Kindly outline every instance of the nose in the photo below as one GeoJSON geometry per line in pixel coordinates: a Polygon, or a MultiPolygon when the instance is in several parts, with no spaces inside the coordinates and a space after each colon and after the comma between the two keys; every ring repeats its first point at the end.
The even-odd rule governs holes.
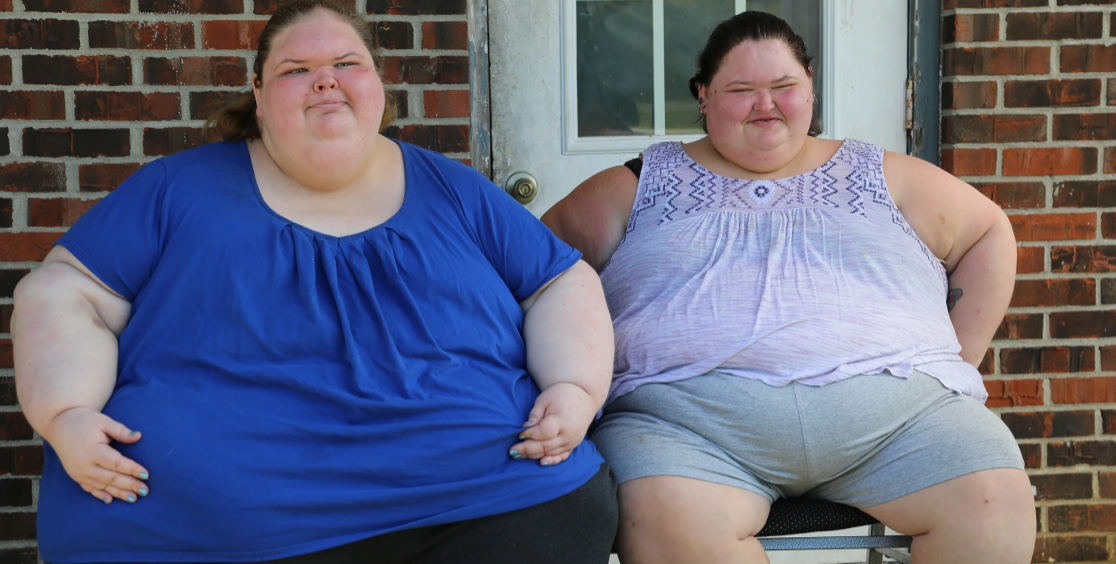
{"type": "Polygon", "coordinates": [[[335,89],[339,86],[332,71],[328,66],[318,71],[313,87],[315,92],[323,92],[327,90],[335,89]]]}
{"type": "Polygon", "coordinates": [[[756,97],[755,109],[762,111],[768,111],[774,108],[773,99],[770,92],[765,89],[759,89],[757,99],[756,97]]]}

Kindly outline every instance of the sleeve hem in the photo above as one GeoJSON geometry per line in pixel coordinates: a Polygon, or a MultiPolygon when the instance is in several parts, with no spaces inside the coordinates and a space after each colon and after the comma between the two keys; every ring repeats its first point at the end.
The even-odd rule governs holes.
{"type": "Polygon", "coordinates": [[[118,294],[129,302],[133,302],[135,296],[131,290],[123,286],[121,282],[114,277],[108,275],[108,270],[101,265],[98,261],[77,242],[66,236],[64,236],[54,243],[64,247],[72,254],[103,284],[118,294]]]}
{"type": "Polygon", "coordinates": [[[529,292],[525,292],[523,296],[515,295],[517,301],[521,302],[533,295],[540,289],[553,280],[570,269],[582,256],[581,252],[576,249],[571,247],[569,253],[561,259],[554,262],[552,266],[547,270],[539,283],[533,286],[529,292]]]}

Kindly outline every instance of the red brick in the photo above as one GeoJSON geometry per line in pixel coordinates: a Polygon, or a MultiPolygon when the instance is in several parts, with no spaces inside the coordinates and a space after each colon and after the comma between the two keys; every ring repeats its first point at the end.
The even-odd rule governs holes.
{"type": "MultiPolygon", "coordinates": [[[[12,341],[9,339],[0,339],[0,369],[12,369],[14,366],[12,341]]],[[[0,419],[0,433],[3,433],[3,420],[0,419]]],[[[0,412],[0,418],[5,417],[2,412],[0,412]]],[[[0,440],[2,440],[3,436],[0,436],[0,440]]]]}
{"type": "MultiPolygon", "coordinates": [[[[1107,80],[1107,106],[1116,106],[1116,78],[1111,78],[1107,80]]],[[[1116,21],[1116,12],[1114,12],[1114,21],[1116,21]]],[[[2,58],[0,58],[0,63],[2,63],[2,58]]],[[[1,70],[0,74],[2,74],[1,70]]]]}
{"type": "Polygon", "coordinates": [[[996,173],[996,149],[941,149],[941,165],[943,169],[957,176],[990,176],[996,173]]]}
{"type": "Polygon", "coordinates": [[[1099,491],[1100,497],[1108,499],[1116,498],[1116,472],[1102,472],[1098,474],[1099,482],[1099,491]]]}
{"type": "Polygon", "coordinates": [[[26,11],[39,12],[85,13],[116,13],[121,14],[130,12],[130,0],[23,0],[26,11]]]}
{"type": "Polygon", "coordinates": [[[1048,519],[1050,532],[1112,531],[1116,531],[1116,505],[1056,505],[1048,508],[1048,519]]]}
{"type": "Polygon", "coordinates": [[[244,93],[237,91],[211,91],[207,92],[191,92],[189,96],[190,113],[191,119],[202,120],[208,119],[210,115],[230,101],[240,98],[244,93]]]}
{"type": "Polygon", "coordinates": [[[266,20],[247,21],[243,20],[211,20],[202,22],[202,47],[207,49],[244,50],[256,50],[258,46],[258,38],[266,24],[266,20]]]}
{"type": "Polygon", "coordinates": [[[1020,444],[1019,447],[1024,463],[1026,469],[1033,469],[1042,468],[1042,445],[1038,444],[1020,444]]]}
{"type": "Polygon", "coordinates": [[[1044,272],[1045,268],[1045,249],[1041,247],[1017,247],[1017,273],[1023,274],[1044,272]]]}
{"type": "MultiPolygon", "coordinates": [[[[16,388],[15,390],[14,378],[8,377],[2,377],[0,380],[0,405],[5,406],[18,406],[16,388]]],[[[7,304],[6,307],[10,308],[12,304],[7,304]]],[[[6,330],[0,332],[7,332],[6,330]]]]}
{"type": "Polygon", "coordinates": [[[31,270],[21,269],[0,269],[0,298],[11,298],[13,294],[16,284],[31,270]]]}
{"type": "Polygon", "coordinates": [[[399,21],[378,21],[369,23],[367,27],[373,38],[374,43],[379,49],[388,50],[414,49],[414,30],[411,23],[399,21]]]}
{"type": "Polygon", "coordinates": [[[1050,442],[1047,446],[1047,461],[1049,467],[1066,467],[1082,464],[1096,466],[1109,466],[1116,465],[1116,442],[1109,440],[1082,440],[1071,442],[1050,442]]]}
{"type": "Polygon", "coordinates": [[[28,507],[32,505],[32,479],[22,478],[24,479],[4,479],[0,480],[0,507],[28,507]]]}
{"type": "Polygon", "coordinates": [[[1107,435],[1116,434],[1116,410],[1101,410],[1102,422],[1102,432],[1107,435]]]}
{"type": "Polygon", "coordinates": [[[57,192],[66,190],[66,182],[65,165],[60,163],[29,162],[31,163],[13,163],[5,165],[0,165],[0,191],[15,192],[57,192]]]}
{"type": "Polygon", "coordinates": [[[1049,73],[1050,65],[1050,46],[1030,47],[959,48],[948,48],[943,50],[943,76],[971,75],[1040,75],[1049,73]]]}
{"type": "Polygon", "coordinates": [[[1106,278],[1101,280],[1101,288],[1100,293],[1102,305],[1116,305],[1116,278],[1106,278]]]}
{"type": "Polygon", "coordinates": [[[1082,306],[1096,305],[1096,281],[1092,279],[1055,279],[1051,280],[1017,280],[1011,302],[1011,307],[1033,307],[1075,305],[1082,306]]]}
{"type": "Polygon", "coordinates": [[[1051,272],[1097,273],[1116,272],[1116,246],[1054,246],[1051,251],[1051,272]]]}
{"type": "Polygon", "coordinates": [[[977,9],[981,8],[1028,7],[1048,6],[1048,0],[944,0],[942,6],[942,10],[961,8],[977,9]]]}
{"type": "Polygon", "coordinates": [[[1101,213],[1101,236],[1105,239],[1116,239],[1116,213],[1101,213]]]}
{"type": "Polygon", "coordinates": [[[0,475],[8,474],[18,476],[36,476],[42,474],[43,464],[43,453],[42,446],[0,447],[0,475]]]}
{"type": "Polygon", "coordinates": [[[436,22],[423,22],[421,27],[422,37],[422,49],[451,50],[468,50],[468,30],[467,23],[463,21],[438,21],[436,22]]]}
{"type": "Polygon", "coordinates": [[[178,93],[156,93],[93,91],[75,92],[75,116],[77,120],[155,121],[162,120],[176,120],[181,118],[180,99],[178,93]]]}
{"type": "Polygon", "coordinates": [[[0,233],[0,262],[18,262],[41,261],[50,249],[52,244],[60,237],[62,233],[28,232],[22,233],[0,233]]]}
{"type": "Polygon", "coordinates": [[[1065,562],[1108,561],[1109,553],[1107,547],[1107,537],[1071,536],[1069,537],[1040,537],[1036,539],[1036,547],[1032,559],[1033,563],[1065,562]]]}
{"type": "Polygon", "coordinates": [[[1094,239],[1096,235],[1096,213],[1061,213],[1059,214],[1036,214],[1032,215],[1014,214],[1009,216],[1017,241],[1027,241],[1074,240],[1094,239]]]}
{"type": "Polygon", "coordinates": [[[432,118],[461,118],[470,116],[470,95],[468,90],[425,90],[424,97],[425,116],[432,118]]]}
{"type": "MultiPolygon", "coordinates": [[[[258,15],[272,15],[280,7],[288,3],[282,0],[254,0],[254,13],[258,15]]],[[[348,0],[338,1],[334,0],[333,3],[351,11],[354,13],[356,12],[355,0],[348,0]]]]}
{"type": "Polygon", "coordinates": [[[381,62],[386,81],[393,84],[468,84],[469,80],[468,63],[468,56],[438,56],[434,57],[418,56],[405,56],[401,57],[383,57],[381,62]]]}
{"type": "Polygon", "coordinates": [[[243,0],[139,0],[139,12],[144,13],[190,14],[240,14],[244,12],[243,0]]]}
{"type": "Polygon", "coordinates": [[[34,540],[36,537],[36,514],[33,512],[13,512],[11,513],[0,513],[0,541],[34,540]]]}
{"type": "Polygon", "coordinates": [[[1116,208],[1116,181],[1090,181],[1077,180],[1054,183],[1053,200],[1054,207],[1092,208],[1093,207],[1116,208]]]}
{"type": "MultiPolygon", "coordinates": [[[[18,412],[0,412],[0,440],[13,441],[31,440],[34,436],[34,432],[22,413],[18,412]]],[[[9,369],[11,366],[10,357],[10,352],[5,363],[9,369]]],[[[7,346],[10,348],[10,341],[7,346]]]]}
{"type": "Polygon", "coordinates": [[[79,22],[70,20],[48,19],[5,19],[0,21],[0,49],[72,50],[80,48],[79,35],[79,22]]]}
{"type": "Polygon", "coordinates": [[[5,55],[0,56],[0,85],[10,85],[12,82],[12,61],[11,56],[5,55]]]}
{"type": "Polygon", "coordinates": [[[0,91],[0,119],[52,120],[64,120],[66,116],[64,93],[59,91],[0,91]]]}
{"type": "Polygon", "coordinates": [[[975,183],[971,184],[987,197],[1003,208],[1008,209],[1041,208],[1045,207],[1045,197],[1046,189],[1044,184],[1020,182],[1012,183],[999,182],[989,183],[975,183]]]}
{"type": "Polygon", "coordinates": [[[1072,79],[1070,80],[1047,80],[1007,81],[1004,86],[1004,106],[1008,108],[1065,107],[1096,106],[1100,104],[1101,83],[1100,79],[1072,79]]]}
{"type": "Polygon", "coordinates": [[[1100,141],[1116,139],[1116,113],[1100,114],[1078,114],[1060,114],[1054,116],[1053,140],[1073,140],[1100,141]]]}
{"type": "Polygon", "coordinates": [[[1000,349],[1000,373],[1005,374],[1091,372],[1096,370],[1094,348],[1090,347],[1044,347],[1010,348],[1000,349]]]}
{"type": "Polygon", "coordinates": [[[444,153],[469,152],[468,126],[446,125],[408,125],[398,129],[398,139],[431,150],[444,153]]]}
{"type": "Polygon", "coordinates": [[[1050,334],[1053,339],[1085,338],[1102,338],[1116,336],[1116,310],[1103,310],[1099,311],[1059,311],[1050,313],[1050,334]]]}
{"type": "Polygon", "coordinates": [[[467,13],[467,7],[466,0],[367,0],[367,14],[416,15],[463,15],[467,13]]]}
{"type": "Polygon", "coordinates": [[[1034,406],[1043,404],[1043,389],[1041,380],[1027,379],[1025,380],[985,380],[985,386],[989,396],[985,404],[991,408],[1003,407],[1034,406]]]}
{"type": "Polygon", "coordinates": [[[99,200],[92,199],[88,200],[64,198],[53,198],[49,199],[37,198],[28,199],[28,225],[34,227],[71,227],[79,217],[91,208],[99,200]]]}
{"type": "Polygon", "coordinates": [[[1083,148],[1067,147],[1065,148],[1007,148],[1003,150],[1002,172],[1004,176],[1050,176],[1094,174],[1097,170],[1097,148],[1083,148]]]}
{"type": "Polygon", "coordinates": [[[11,228],[13,224],[13,201],[9,198],[0,198],[0,228],[5,228],[3,229],[11,228]]]}
{"type": "Polygon", "coordinates": [[[1043,314],[1020,314],[1010,313],[1005,316],[997,330],[993,340],[1042,339],[1043,329],[1043,314]]]}
{"type": "Polygon", "coordinates": [[[195,48],[193,24],[189,22],[154,22],[150,23],[111,21],[94,21],[88,23],[89,43],[91,48],[175,50],[195,48]]]}
{"type": "Polygon", "coordinates": [[[1040,500],[1055,499],[1091,499],[1093,494],[1092,481],[1092,475],[1087,473],[1074,473],[1072,474],[1054,474],[1030,476],[1031,481],[1037,492],[1036,499],[1040,500]]]}
{"type": "Polygon", "coordinates": [[[1016,439],[1029,439],[1082,436],[1092,436],[1095,432],[1095,411],[1083,411],[1035,412],[1018,412],[1000,413],[1001,417],[1016,439]]]}
{"type": "Polygon", "coordinates": [[[943,82],[941,86],[941,93],[942,107],[946,109],[988,109],[996,107],[997,86],[996,82],[943,82]]]}
{"type": "Polygon", "coordinates": [[[246,60],[239,57],[184,57],[182,58],[144,58],[144,80],[145,84],[185,86],[244,86],[248,84],[246,60]]]}
{"type": "Polygon", "coordinates": [[[1065,72],[1116,72],[1116,45],[1062,45],[1060,53],[1060,71],[1065,72]]]}
{"type": "MultiPolygon", "coordinates": [[[[1072,13],[1073,12],[1055,13],[1044,12],[1012,13],[1006,14],[1006,39],[1010,41],[1021,40],[1050,40],[1102,38],[1103,15],[1098,12],[1072,13]]],[[[998,18],[998,14],[991,15],[998,18]]]]}
{"type": "Polygon", "coordinates": [[[106,55],[88,56],[54,56],[24,55],[23,60],[23,80],[27,84],[74,85],[106,85],[117,86],[130,84],[132,72],[130,58],[106,55]]]}
{"type": "Polygon", "coordinates": [[[207,134],[200,129],[194,128],[175,127],[162,129],[144,128],[143,139],[144,154],[148,156],[163,156],[173,154],[183,150],[199,146],[208,142],[207,134]]]}
{"type": "Polygon", "coordinates": [[[1100,348],[1101,364],[1101,371],[1116,371],[1116,346],[1105,346],[1100,348]]]}
{"type": "Polygon", "coordinates": [[[92,164],[79,166],[79,189],[84,192],[110,192],[116,189],[125,179],[136,171],[141,166],[137,163],[121,163],[119,164],[92,164]]]}
{"type": "Polygon", "coordinates": [[[1116,174],[1116,147],[1106,147],[1105,150],[1103,160],[1103,170],[1104,174],[1116,174]]]}
{"type": "Polygon", "coordinates": [[[1074,378],[1062,378],[1051,380],[1051,396],[1053,403],[1058,404],[1107,403],[1116,402],[1116,378],[1108,377],[1099,377],[1093,378],[1078,377],[1074,378]]]}
{"type": "Polygon", "coordinates": [[[23,142],[24,154],[28,156],[53,157],[73,156],[78,157],[120,156],[126,156],[130,153],[129,142],[129,132],[125,129],[28,129],[23,130],[23,142]]]}
{"type": "Polygon", "coordinates": [[[0,0],[0,12],[9,12],[14,11],[13,0],[0,0]]]}
{"type": "Polygon", "coordinates": [[[10,324],[12,312],[14,306],[11,304],[0,304],[0,333],[10,333],[10,324]]]}
{"type": "Polygon", "coordinates": [[[994,350],[990,348],[986,350],[986,351],[981,361],[977,367],[978,371],[981,375],[989,375],[994,373],[995,363],[994,350]]]}

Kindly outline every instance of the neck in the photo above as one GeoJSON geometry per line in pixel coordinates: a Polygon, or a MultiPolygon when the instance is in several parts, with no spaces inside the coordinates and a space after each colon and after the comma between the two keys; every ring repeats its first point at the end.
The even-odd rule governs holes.
{"type": "Polygon", "coordinates": [[[375,174],[377,167],[384,161],[385,145],[392,142],[377,134],[361,140],[338,140],[310,143],[293,147],[278,144],[264,131],[258,143],[267,161],[284,177],[297,186],[316,193],[339,193],[362,184],[365,179],[375,174]]]}
{"type": "Polygon", "coordinates": [[[725,170],[732,173],[727,175],[736,177],[752,179],[773,179],[790,177],[802,172],[803,164],[807,159],[813,138],[807,138],[797,147],[782,145],[769,150],[747,149],[733,146],[725,147],[717,147],[708,136],[698,141],[709,153],[711,157],[725,170]]]}

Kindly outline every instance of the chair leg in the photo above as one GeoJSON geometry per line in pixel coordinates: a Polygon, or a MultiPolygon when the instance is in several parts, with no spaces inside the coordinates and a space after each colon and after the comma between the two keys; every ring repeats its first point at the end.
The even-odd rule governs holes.
{"type": "MultiPolygon", "coordinates": [[[[868,549],[867,564],[882,564],[883,554],[875,549],[868,549]]],[[[876,523],[871,525],[870,526],[870,536],[883,536],[885,533],[885,526],[881,523],[876,523]]]]}

